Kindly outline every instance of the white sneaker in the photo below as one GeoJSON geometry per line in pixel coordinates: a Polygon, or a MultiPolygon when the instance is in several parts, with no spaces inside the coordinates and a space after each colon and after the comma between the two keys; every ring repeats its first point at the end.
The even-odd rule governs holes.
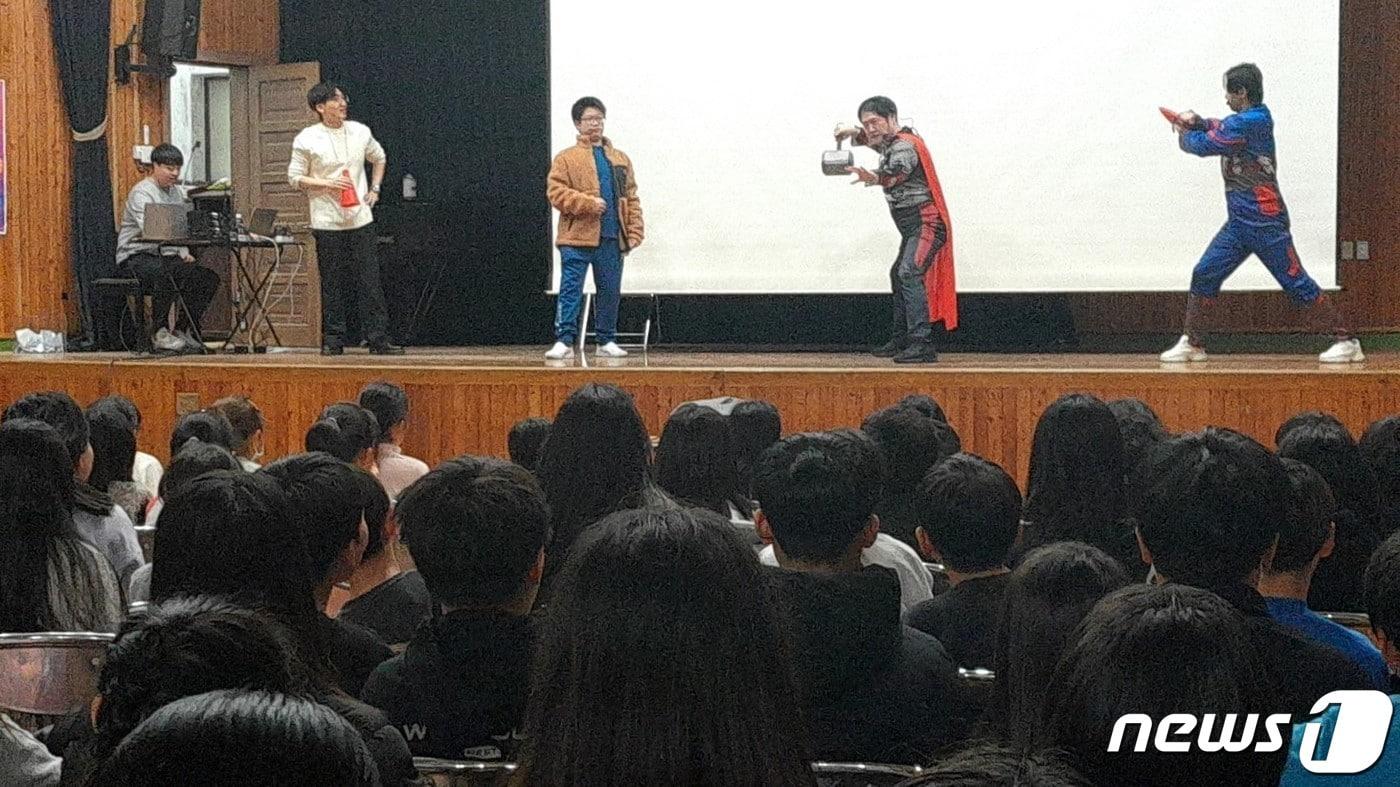
{"type": "Polygon", "coordinates": [[[544,354],[546,359],[551,360],[560,360],[572,358],[574,354],[573,348],[569,345],[562,342],[557,342],[544,354]]]}
{"type": "Polygon", "coordinates": [[[596,348],[596,355],[607,357],[625,357],[629,353],[623,349],[615,342],[610,342],[596,348]]]}
{"type": "Polygon", "coordinates": [[[1364,361],[1365,357],[1358,338],[1336,341],[1329,349],[1319,355],[1320,363],[1359,363],[1364,361]]]}
{"type": "Polygon", "coordinates": [[[181,340],[189,350],[202,353],[207,349],[205,345],[195,338],[190,331],[177,330],[172,333],[181,340]]]}
{"type": "Polygon", "coordinates": [[[174,334],[166,328],[162,327],[155,334],[152,339],[153,347],[158,350],[169,352],[180,352],[187,349],[184,340],[174,334]]]}
{"type": "Polygon", "coordinates": [[[1193,345],[1187,336],[1183,335],[1173,347],[1159,355],[1159,361],[1165,363],[1202,362],[1207,360],[1207,354],[1203,348],[1193,345]]]}

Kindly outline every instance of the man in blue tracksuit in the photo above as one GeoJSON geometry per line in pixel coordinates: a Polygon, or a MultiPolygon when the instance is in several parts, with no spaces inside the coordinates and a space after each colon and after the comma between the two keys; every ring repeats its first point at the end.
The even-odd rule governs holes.
{"type": "Polygon", "coordinates": [[[1202,119],[1190,112],[1183,114],[1175,125],[1181,149],[1196,156],[1220,156],[1227,200],[1228,220],[1215,237],[1193,271],[1183,335],[1175,346],[1160,355],[1162,362],[1204,361],[1206,357],[1198,331],[1201,313],[1218,295],[1224,281],[1252,254],[1258,257],[1294,302],[1307,307],[1335,338],[1335,344],[1320,356],[1321,362],[1342,363],[1364,361],[1359,341],[1344,328],[1337,306],[1304,270],[1293,243],[1288,212],[1279,189],[1272,114],[1263,103],[1262,72],[1254,64],[1240,64],[1225,74],[1226,102],[1235,113],[1222,120],[1202,119]]]}

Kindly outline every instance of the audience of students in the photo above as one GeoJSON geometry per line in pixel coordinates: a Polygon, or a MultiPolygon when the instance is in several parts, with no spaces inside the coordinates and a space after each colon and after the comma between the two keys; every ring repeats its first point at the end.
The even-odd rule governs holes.
{"type": "Polygon", "coordinates": [[[655,454],[655,473],[658,486],[682,504],[704,508],[741,523],[752,523],[752,505],[749,490],[741,484],[727,415],[711,407],[696,403],[685,403],[672,412],[662,430],[655,454]]]}

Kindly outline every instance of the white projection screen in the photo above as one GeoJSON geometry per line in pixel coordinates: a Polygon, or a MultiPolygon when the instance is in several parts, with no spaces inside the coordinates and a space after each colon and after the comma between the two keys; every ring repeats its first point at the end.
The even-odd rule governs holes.
{"type": "MultiPolygon", "coordinates": [[[[879,4],[737,0],[679,3],[650,0],[552,0],[550,8],[552,140],[556,151],[575,143],[568,109],[579,96],[596,95],[607,104],[607,135],[633,159],[646,221],[646,242],[626,260],[624,293],[767,294],[885,292],[898,238],[880,192],[821,174],[819,164],[836,122],[854,123],[858,102],[874,94],[889,95],[931,148],[952,215],[960,292],[1184,291],[1192,267],[1226,217],[1219,161],[1182,153],[1158,105],[1218,118],[1226,114],[1222,73],[1237,62],[1257,62],[1265,76],[1265,101],[1275,118],[1280,180],[1301,259],[1321,285],[1334,288],[1340,0],[1180,0],[1170,3],[1079,0],[1040,4],[1005,0],[889,0],[879,4]]],[[[1234,289],[1265,289],[1277,286],[1253,257],[1229,282],[1234,289]]],[[[873,152],[857,148],[857,163],[873,164],[873,152]]],[[[557,290],[560,265],[556,253],[552,284],[557,290]]]]}

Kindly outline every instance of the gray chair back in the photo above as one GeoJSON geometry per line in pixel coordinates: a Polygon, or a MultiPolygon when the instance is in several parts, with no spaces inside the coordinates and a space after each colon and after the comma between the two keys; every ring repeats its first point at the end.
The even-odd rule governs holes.
{"type": "Polygon", "coordinates": [[[814,762],[811,767],[818,785],[822,787],[884,787],[890,785],[896,785],[922,773],[921,768],[913,766],[873,763],[844,763],[814,762]]]}
{"type": "Polygon", "coordinates": [[[517,768],[517,764],[505,762],[477,762],[415,757],[414,763],[420,775],[419,784],[428,787],[504,787],[509,784],[517,768]]]}
{"type": "Polygon", "coordinates": [[[150,563],[153,555],[156,525],[141,525],[134,527],[143,555],[145,562],[150,563]]]}
{"type": "Polygon", "coordinates": [[[1353,612],[1320,612],[1319,614],[1328,620],[1360,633],[1373,642],[1376,640],[1368,614],[1353,612]]]}
{"type": "Polygon", "coordinates": [[[115,639],[113,634],[81,632],[47,632],[43,633],[0,633],[0,709],[31,715],[54,716],[68,714],[86,708],[96,693],[98,678],[107,647],[115,639]]]}

